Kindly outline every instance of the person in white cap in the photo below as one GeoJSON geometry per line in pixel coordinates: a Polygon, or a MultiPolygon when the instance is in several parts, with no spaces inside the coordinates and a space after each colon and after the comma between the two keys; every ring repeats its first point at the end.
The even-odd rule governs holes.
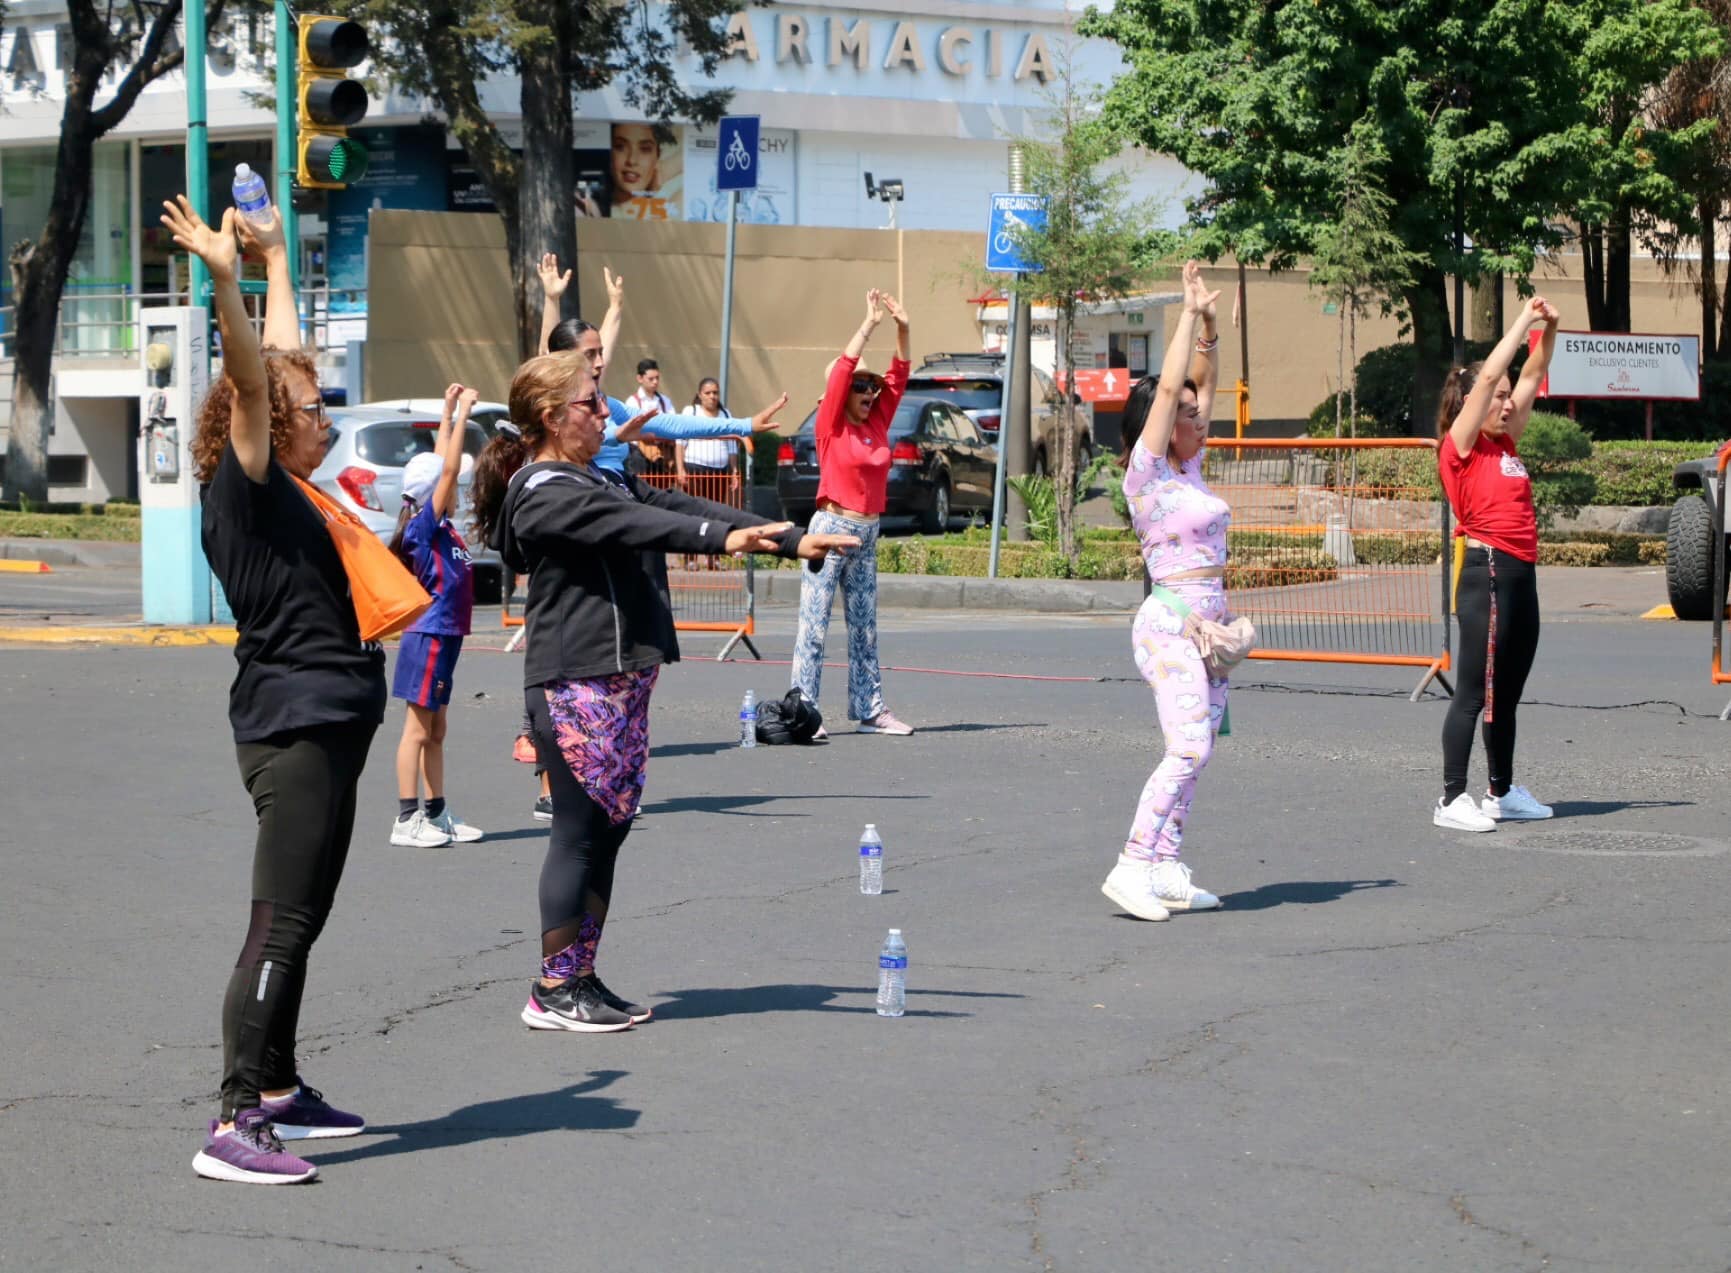
{"type": "Polygon", "coordinates": [[[390,548],[425,587],[433,602],[401,638],[393,682],[393,696],[406,700],[407,712],[396,760],[400,808],[389,839],[393,845],[428,848],[479,840],[484,832],[455,818],[444,799],[443,749],[455,664],[470,628],[473,604],[472,568],[466,544],[449,518],[456,507],[458,480],[471,460],[463,451],[463,436],[478,390],[453,383],[445,392],[443,414],[435,450],[414,455],[404,469],[402,506],[390,548]],[[424,781],[426,804],[422,808],[418,792],[424,781]]]}

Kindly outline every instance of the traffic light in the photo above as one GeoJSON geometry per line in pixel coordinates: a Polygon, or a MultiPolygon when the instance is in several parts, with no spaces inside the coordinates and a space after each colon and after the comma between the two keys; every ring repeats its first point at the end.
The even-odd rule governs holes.
{"type": "Polygon", "coordinates": [[[317,189],[341,189],[364,176],[369,158],[365,147],[347,136],[347,129],[365,117],[369,102],[365,86],[345,73],[366,59],[368,52],[367,30],[355,22],[335,16],[302,15],[299,19],[298,157],[296,179],[300,186],[317,189]]]}

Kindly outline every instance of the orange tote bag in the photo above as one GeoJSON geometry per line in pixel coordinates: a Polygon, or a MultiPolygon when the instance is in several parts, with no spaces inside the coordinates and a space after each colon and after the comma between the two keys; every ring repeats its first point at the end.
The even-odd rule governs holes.
{"type": "Polygon", "coordinates": [[[429,607],[432,598],[385,544],[355,516],[311,484],[297,477],[296,483],[324,520],[350,582],[351,595],[363,641],[373,641],[402,632],[429,607]]]}

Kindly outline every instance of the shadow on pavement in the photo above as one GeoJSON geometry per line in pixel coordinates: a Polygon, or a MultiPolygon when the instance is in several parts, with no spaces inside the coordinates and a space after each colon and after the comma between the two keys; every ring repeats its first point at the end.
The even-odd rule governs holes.
{"type": "Polygon", "coordinates": [[[731,741],[711,741],[682,743],[652,746],[650,752],[651,759],[687,756],[707,756],[740,748],[737,740],[731,741]]]}
{"type": "Polygon", "coordinates": [[[1694,807],[1693,801],[1634,800],[1630,801],[1556,801],[1551,805],[1555,818],[1602,816],[1628,810],[1641,810],[1683,807],[1694,807]]]}
{"type": "MultiPolygon", "coordinates": [[[[763,1013],[815,1011],[866,1014],[875,1014],[875,987],[865,986],[830,986],[811,984],[773,984],[749,987],[688,989],[669,993],[665,1001],[654,1004],[656,1020],[689,1019],[763,1013]],[[832,1002],[841,995],[864,1001],[857,1005],[832,1002]]],[[[909,989],[907,993],[910,1004],[924,997],[1014,999],[1025,997],[1017,994],[909,989]]],[[[905,1012],[906,1017],[956,1018],[971,1017],[974,1013],[910,1007],[905,1012]]]]}
{"type": "Polygon", "coordinates": [[[1402,886],[1398,880],[1391,879],[1341,881],[1297,881],[1268,884],[1253,890],[1221,896],[1222,909],[1239,910],[1260,910],[1288,904],[1309,905],[1334,901],[1357,891],[1402,886]]]}
{"type": "MultiPolygon", "coordinates": [[[[622,1131],[636,1126],[641,1112],[621,1106],[614,1098],[589,1096],[625,1076],[627,1071],[597,1070],[585,1081],[547,1092],[526,1094],[464,1106],[444,1116],[415,1123],[368,1127],[367,1137],[392,1137],[312,1159],[322,1166],[535,1134],[547,1131],[622,1131]]],[[[313,1155],[324,1143],[318,1141],[289,1141],[295,1153],[313,1155]]]]}
{"type": "MultiPolygon", "coordinates": [[[[869,795],[855,792],[844,795],[757,795],[745,794],[680,797],[644,805],[643,814],[666,814],[687,812],[725,814],[744,814],[753,807],[787,801],[831,801],[844,799],[895,800],[926,800],[928,796],[921,794],[893,794],[881,793],[869,795]]],[[[805,813],[777,812],[777,817],[805,817],[805,813]]]]}
{"type": "Polygon", "coordinates": [[[1049,725],[1045,722],[1025,722],[1021,723],[960,723],[932,726],[916,726],[915,735],[922,734],[964,733],[1022,729],[1042,729],[1049,725]]]}

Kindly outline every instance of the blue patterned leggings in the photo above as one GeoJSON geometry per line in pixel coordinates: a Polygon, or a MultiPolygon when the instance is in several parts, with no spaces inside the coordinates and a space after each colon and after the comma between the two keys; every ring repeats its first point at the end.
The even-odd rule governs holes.
{"type": "Polygon", "coordinates": [[[877,553],[879,523],[858,521],[818,510],[808,526],[810,532],[859,536],[862,545],[856,550],[828,553],[818,573],[802,568],[799,626],[791,681],[814,702],[818,703],[827,634],[835,592],[840,585],[849,640],[848,713],[850,720],[869,721],[885,711],[877,646],[877,553]]]}

